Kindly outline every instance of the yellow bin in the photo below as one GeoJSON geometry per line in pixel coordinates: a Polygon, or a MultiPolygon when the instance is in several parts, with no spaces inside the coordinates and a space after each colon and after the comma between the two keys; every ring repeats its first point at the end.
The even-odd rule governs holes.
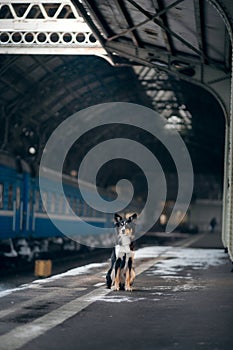
{"type": "Polygon", "coordinates": [[[35,263],[35,268],[34,275],[40,277],[47,277],[51,275],[52,271],[52,262],[49,258],[49,260],[36,260],[35,263]]]}

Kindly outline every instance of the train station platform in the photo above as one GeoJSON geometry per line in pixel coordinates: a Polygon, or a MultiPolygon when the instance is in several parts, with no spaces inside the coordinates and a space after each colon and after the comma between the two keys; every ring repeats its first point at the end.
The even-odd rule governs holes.
{"type": "Polygon", "coordinates": [[[105,286],[105,275],[109,265],[109,261],[79,267],[49,278],[36,280],[20,287],[0,292],[0,350],[22,349],[27,350],[70,350],[109,349],[113,350],[124,349],[170,350],[174,349],[185,350],[233,350],[232,326],[233,322],[233,301],[232,297],[233,283],[233,275],[231,271],[231,263],[222,247],[212,248],[212,242],[218,235],[199,234],[186,240],[178,246],[150,246],[141,248],[136,251],[135,264],[137,275],[132,292],[108,290],[105,286]]]}

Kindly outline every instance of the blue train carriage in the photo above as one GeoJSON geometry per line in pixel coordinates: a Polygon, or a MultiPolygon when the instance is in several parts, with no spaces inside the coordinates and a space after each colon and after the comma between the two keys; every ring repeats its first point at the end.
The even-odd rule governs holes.
{"type": "Polygon", "coordinates": [[[5,152],[1,152],[0,155],[0,256],[1,252],[5,256],[13,257],[17,256],[17,252],[15,251],[13,242],[19,242],[27,238],[32,222],[32,214],[33,192],[30,173],[30,169],[26,162],[18,158],[16,158],[5,152]]]}
{"type": "MultiPolygon", "coordinates": [[[[33,236],[35,238],[61,237],[65,241],[67,237],[62,234],[63,232],[67,232],[69,237],[74,237],[74,239],[88,246],[97,246],[104,237],[104,235],[92,236],[87,233],[82,220],[93,226],[102,228],[107,227],[111,227],[110,216],[104,213],[96,211],[95,209],[87,205],[80,193],[77,179],[63,174],[62,179],[63,187],[66,199],[70,205],[68,206],[63,195],[62,191],[58,190],[56,184],[59,179],[59,175],[54,171],[50,169],[43,169],[43,179],[40,183],[40,190],[39,187],[39,177],[36,178],[35,187],[35,208],[34,213],[33,236]],[[50,218],[62,228],[62,232],[54,225],[50,218]],[[72,210],[76,215],[77,216],[72,215],[72,210]]],[[[95,187],[84,181],[78,180],[82,182],[85,191],[88,196],[93,196],[95,187]]]]}
{"type": "MultiPolygon", "coordinates": [[[[80,194],[77,179],[63,174],[63,188],[70,206],[77,217],[72,216],[69,207],[64,199],[63,194],[58,191],[56,185],[59,176],[52,170],[48,169],[44,172],[45,178],[42,184],[40,193],[38,176],[33,177],[30,168],[27,163],[4,152],[0,152],[0,256],[10,257],[18,257],[30,260],[37,257],[42,252],[46,252],[55,244],[62,245],[62,249],[76,250],[80,250],[80,244],[67,238],[53,223],[47,215],[48,211],[51,217],[61,223],[70,232],[74,232],[76,238],[81,237],[80,241],[88,246],[109,246],[112,240],[112,236],[111,229],[109,235],[101,232],[95,235],[88,235],[80,218],[91,225],[101,228],[113,228],[113,215],[97,211],[87,205],[80,194]],[[41,195],[44,197],[42,202],[41,195]]],[[[88,196],[93,196],[95,187],[82,180],[83,186],[88,196]]],[[[106,200],[110,200],[116,197],[109,191],[101,190],[102,195],[106,200]]]]}

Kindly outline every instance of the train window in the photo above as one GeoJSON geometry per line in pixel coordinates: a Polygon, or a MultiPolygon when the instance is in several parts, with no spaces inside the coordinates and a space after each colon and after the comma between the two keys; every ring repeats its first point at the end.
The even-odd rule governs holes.
{"type": "Polygon", "coordinates": [[[77,202],[77,213],[80,217],[81,216],[82,210],[82,204],[81,199],[78,199],[77,202]]]}
{"type": "Polygon", "coordinates": [[[4,186],[1,182],[0,184],[0,209],[4,208],[3,207],[3,203],[4,193],[4,186]]]}
{"type": "Polygon", "coordinates": [[[29,200],[29,207],[30,213],[32,211],[33,207],[33,191],[34,190],[30,189],[29,200]]]}
{"type": "Polygon", "coordinates": [[[73,198],[71,204],[72,209],[75,214],[77,211],[77,203],[76,198],[73,198]]]}
{"type": "Polygon", "coordinates": [[[56,206],[56,196],[53,192],[51,195],[51,203],[50,210],[53,214],[55,212],[56,206]]]}
{"type": "Polygon", "coordinates": [[[79,204],[79,215],[82,216],[83,216],[83,212],[84,208],[83,209],[84,203],[83,205],[84,202],[82,198],[81,197],[79,204]]]}
{"type": "Polygon", "coordinates": [[[84,200],[83,207],[83,215],[84,217],[87,216],[87,205],[85,201],[84,200]]]}
{"type": "Polygon", "coordinates": [[[59,206],[58,210],[59,214],[62,214],[63,212],[63,196],[60,196],[59,199],[59,206]]]}
{"type": "Polygon", "coordinates": [[[43,198],[42,205],[42,211],[45,212],[46,212],[47,206],[48,208],[47,201],[47,193],[46,192],[42,192],[42,200],[43,198]]]}
{"type": "Polygon", "coordinates": [[[20,187],[17,187],[16,190],[16,209],[19,209],[20,207],[20,187]]]}
{"type": "Polygon", "coordinates": [[[88,217],[91,217],[92,215],[92,209],[89,205],[87,208],[87,213],[88,217]]]}
{"type": "Polygon", "coordinates": [[[35,212],[39,212],[40,200],[40,195],[39,191],[36,191],[35,198],[35,212]]]}
{"type": "Polygon", "coordinates": [[[66,197],[67,203],[66,201],[66,206],[65,213],[68,214],[69,214],[69,210],[70,206],[69,207],[70,199],[69,197],[66,197]]]}
{"type": "Polygon", "coordinates": [[[13,209],[13,186],[10,184],[8,188],[8,208],[9,210],[13,209]]]}
{"type": "Polygon", "coordinates": [[[72,197],[69,197],[68,200],[70,206],[72,209],[73,201],[72,197]]]}

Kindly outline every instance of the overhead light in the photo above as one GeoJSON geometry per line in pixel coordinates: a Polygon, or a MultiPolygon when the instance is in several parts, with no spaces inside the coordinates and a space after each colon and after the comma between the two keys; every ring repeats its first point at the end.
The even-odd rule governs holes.
{"type": "Polygon", "coordinates": [[[171,115],[168,119],[169,123],[176,124],[181,123],[181,118],[179,118],[179,117],[175,115],[171,115]]]}
{"type": "Polygon", "coordinates": [[[190,66],[190,64],[186,62],[177,60],[175,60],[171,62],[172,66],[173,66],[177,69],[179,69],[186,68],[190,66]]]}
{"type": "Polygon", "coordinates": [[[186,106],[183,104],[179,106],[179,109],[186,109],[186,106]]]}
{"type": "Polygon", "coordinates": [[[35,155],[36,151],[36,148],[32,146],[30,147],[29,147],[28,151],[31,155],[35,155]]]}
{"type": "Polygon", "coordinates": [[[75,171],[74,169],[70,171],[70,175],[73,177],[77,177],[78,174],[76,170],[75,171]]]}
{"type": "Polygon", "coordinates": [[[191,67],[187,68],[185,68],[178,71],[183,74],[191,77],[195,75],[195,70],[191,67]]]}
{"type": "Polygon", "coordinates": [[[191,76],[195,75],[195,71],[193,67],[188,63],[183,61],[175,60],[171,62],[171,64],[179,73],[184,74],[190,76],[191,76]]]}
{"type": "Polygon", "coordinates": [[[161,67],[165,67],[168,68],[168,66],[167,62],[157,59],[151,59],[150,62],[151,63],[161,67]]]}

